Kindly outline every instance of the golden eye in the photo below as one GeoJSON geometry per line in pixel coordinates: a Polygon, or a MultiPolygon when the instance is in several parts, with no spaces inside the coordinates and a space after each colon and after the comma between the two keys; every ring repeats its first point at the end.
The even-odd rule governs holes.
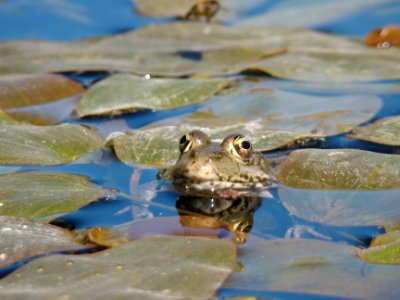
{"type": "Polygon", "coordinates": [[[194,130],[182,136],[179,142],[179,147],[180,151],[182,154],[187,152],[193,148],[195,148],[206,145],[210,142],[206,134],[203,132],[199,130],[194,130]]]}
{"type": "Polygon", "coordinates": [[[233,147],[235,150],[237,155],[239,155],[244,161],[249,160],[252,154],[252,146],[250,142],[247,138],[242,135],[236,135],[233,139],[233,147]]]}
{"type": "Polygon", "coordinates": [[[190,133],[182,136],[179,142],[179,149],[181,153],[185,153],[186,152],[191,148],[192,142],[192,137],[190,133]]]}

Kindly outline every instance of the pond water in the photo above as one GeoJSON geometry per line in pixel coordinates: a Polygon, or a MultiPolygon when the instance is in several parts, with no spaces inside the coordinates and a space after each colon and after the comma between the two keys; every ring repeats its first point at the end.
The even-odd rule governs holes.
{"type": "MultiPolygon", "coordinates": [[[[142,220],[146,221],[131,233],[135,238],[153,234],[173,234],[179,214],[176,208],[183,204],[179,193],[173,190],[168,182],[157,179],[158,169],[150,167],[129,166],[120,161],[110,149],[101,149],[75,163],[58,166],[8,166],[0,167],[1,174],[17,170],[38,170],[67,172],[89,176],[91,181],[104,187],[117,189],[121,192],[111,201],[105,197],[78,210],[54,219],[53,224],[78,230],[101,226],[116,226],[142,220]]],[[[124,32],[154,23],[169,23],[172,19],[152,19],[136,14],[129,0],[108,1],[104,0],[37,1],[15,0],[5,0],[0,6],[0,40],[44,39],[66,41],[102,35],[111,35],[124,32]]],[[[264,198],[255,210],[253,217],[254,223],[246,244],[238,245],[239,253],[247,253],[261,241],[282,238],[305,238],[326,241],[358,247],[367,247],[373,238],[385,232],[385,227],[377,225],[354,225],[350,221],[343,225],[333,220],[324,223],[319,220],[305,218],[307,212],[296,214],[288,209],[293,198],[311,199],[320,198],[341,200],[347,197],[353,199],[400,198],[400,190],[391,190],[391,194],[361,191],[343,192],[339,195],[333,191],[297,190],[280,185],[271,190],[272,198],[264,198]]],[[[300,96],[309,95],[328,99],[337,96],[378,96],[382,105],[364,125],[371,124],[379,119],[400,114],[399,80],[386,80],[375,83],[378,88],[374,89],[372,83],[341,84],[311,84],[306,81],[296,81],[266,77],[252,72],[244,75],[228,76],[241,79],[242,84],[255,89],[270,89],[294,94],[300,96]]],[[[400,18],[400,3],[396,1],[374,1],[378,3],[360,11],[335,17],[327,17],[325,21],[310,22],[304,26],[325,32],[357,38],[361,38],[373,28],[398,22],[400,18]]],[[[92,125],[104,137],[115,131],[124,131],[137,129],[155,122],[194,112],[219,102],[218,95],[206,102],[165,111],[148,110],[111,117],[91,117],[79,119],[70,115],[61,122],[92,125]]],[[[399,154],[399,147],[379,144],[349,138],[345,132],[308,144],[296,144],[288,148],[263,152],[267,158],[281,157],[298,148],[344,149],[348,148],[372,151],[378,153],[399,154]]],[[[220,298],[235,296],[253,296],[261,298],[286,299],[333,299],[336,297],[319,294],[311,289],[311,293],[304,292],[259,290],[253,286],[246,290],[243,286],[236,288],[233,283],[219,289],[217,293],[220,298]]],[[[281,8],[293,9],[293,1],[260,1],[229,24],[233,26],[269,11],[281,8]]],[[[76,73],[67,72],[62,74],[88,87],[112,74],[105,72],[76,73]]],[[[234,237],[227,229],[220,229],[216,233],[221,239],[234,237]]],[[[52,104],[54,110],[68,110],[68,101],[52,104]]],[[[18,265],[0,269],[1,274],[5,275],[14,270],[18,265]]],[[[285,20],[280,21],[272,25],[285,26],[285,20]]],[[[248,257],[244,256],[242,262],[245,268],[248,257]]],[[[300,19],[298,24],[293,20],[294,26],[303,26],[300,19]]],[[[314,1],[298,1],[310,4],[314,1]]]]}

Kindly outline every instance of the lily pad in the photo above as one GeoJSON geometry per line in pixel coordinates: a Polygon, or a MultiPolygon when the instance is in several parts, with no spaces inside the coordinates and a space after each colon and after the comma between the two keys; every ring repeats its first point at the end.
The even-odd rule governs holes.
{"type": "Polygon", "coordinates": [[[84,246],[75,242],[72,233],[59,227],[18,218],[4,216],[0,216],[0,237],[1,241],[0,248],[0,267],[6,266],[27,258],[50,252],[56,252],[82,249],[84,246]]]}
{"type": "Polygon", "coordinates": [[[281,291],[308,294],[310,299],[314,295],[318,295],[364,299],[395,299],[400,292],[398,281],[400,270],[398,266],[380,265],[366,265],[359,261],[356,255],[356,248],[340,244],[316,240],[299,239],[295,240],[274,240],[259,244],[245,250],[239,260],[246,267],[243,272],[233,273],[224,287],[234,290],[240,290],[243,294],[243,290],[253,291],[281,291]]]}
{"type": "Polygon", "coordinates": [[[338,189],[355,190],[400,189],[400,156],[396,155],[384,154],[352,149],[338,149],[332,150],[310,149],[293,151],[279,167],[277,179],[282,183],[291,187],[305,189],[338,189]]]}
{"type": "Polygon", "coordinates": [[[234,268],[236,255],[234,245],[230,242],[222,240],[198,238],[154,236],[138,240],[118,247],[94,254],[82,255],[54,255],[34,260],[2,280],[0,291],[2,298],[15,297],[28,297],[36,299],[64,297],[73,298],[119,299],[123,298],[152,299],[209,299],[234,268]]]}
{"type": "Polygon", "coordinates": [[[0,125],[0,164],[14,164],[37,165],[54,165],[65,164],[77,161],[86,154],[92,152],[102,146],[103,142],[102,138],[97,135],[94,130],[80,125],[72,124],[64,124],[56,126],[11,125],[0,125]]]}
{"type": "Polygon", "coordinates": [[[0,174],[0,215],[5,216],[9,216],[22,217],[32,219],[50,218],[55,215],[62,214],[73,211],[83,206],[104,196],[109,190],[103,188],[90,182],[87,177],[73,174],[57,172],[33,171],[0,174]]]}
{"type": "Polygon", "coordinates": [[[362,127],[356,128],[349,136],[349,137],[363,140],[386,145],[395,146],[400,146],[400,116],[394,116],[381,119],[369,125],[362,127]]]}
{"type": "Polygon", "coordinates": [[[183,16],[188,12],[195,2],[190,1],[186,0],[171,0],[173,1],[167,0],[134,0],[135,7],[137,12],[146,16],[150,17],[161,18],[159,17],[167,18],[183,16]]]}
{"type": "Polygon", "coordinates": [[[336,190],[316,190],[296,189],[280,186],[278,190],[279,194],[279,198],[281,202],[291,214],[308,221],[334,226],[388,226],[400,224],[399,190],[362,191],[336,190]]]}
{"type": "Polygon", "coordinates": [[[0,75],[0,107],[4,110],[21,107],[29,106],[46,103],[66,98],[80,93],[84,91],[84,88],[78,83],[60,75],[50,74],[39,74],[35,75],[31,74],[15,74],[11,75],[0,75]]]}
{"type": "Polygon", "coordinates": [[[213,95],[219,92],[231,82],[229,80],[219,79],[146,79],[127,74],[118,74],[101,81],[90,88],[83,96],[77,108],[77,112],[80,117],[91,115],[110,114],[114,114],[123,111],[134,111],[146,109],[163,110],[176,108],[181,106],[188,105],[205,101],[213,95]]]}
{"type": "Polygon", "coordinates": [[[389,232],[374,239],[368,249],[361,250],[360,253],[361,259],[369,263],[388,264],[400,264],[400,230],[389,231],[389,232]]]}
{"type": "Polygon", "coordinates": [[[271,93],[258,92],[253,94],[248,91],[234,95],[226,95],[217,97],[218,101],[208,103],[201,109],[193,114],[179,117],[152,124],[139,130],[129,132],[125,135],[116,137],[113,141],[115,151],[119,159],[128,164],[135,163],[160,166],[173,163],[178,157],[178,142],[180,137],[191,130],[198,129],[208,134],[212,139],[221,140],[229,134],[236,133],[241,133],[249,137],[257,150],[263,151],[277,149],[310,138],[319,138],[348,131],[372,117],[379,109],[382,101],[376,96],[326,97],[318,97],[278,91],[271,93]]]}
{"type": "Polygon", "coordinates": [[[11,116],[7,115],[4,111],[0,109],[0,125],[5,124],[12,124],[16,123],[16,122],[11,116]]]}
{"type": "Polygon", "coordinates": [[[202,24],[190,22],[180,22],[168,24],[155,24],[136,31],[110,37],[96,38],[67,43],[38,41],[5,42],[0,44],[0,54],[3,59],[0,63],[0,73],[20,72],[24,73],[65,71],[112,70],[131,72],[142,75],[177,76],[190,75],[199,73],[212,75],[233,74],[247,70],[259,70],[279,77],[318,81],[364,81],[394,79],[400,78],[400,49],[372,49],[365,46],[360,42],[346,38],[306,30],[278,28],[236,28],[213,24],[202,24]]]}

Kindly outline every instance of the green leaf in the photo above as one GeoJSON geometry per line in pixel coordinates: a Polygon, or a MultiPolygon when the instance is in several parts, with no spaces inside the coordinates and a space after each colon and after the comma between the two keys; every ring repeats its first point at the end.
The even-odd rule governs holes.
{"type": "Polygon", "coordinates": [[[162,17],[163,18],[167,18],[183,16],[188,12],[195,2],[184,0],[134,0],[135,7],[137,12],[148,17],[158,18],[162,17]]]}
{"type": "Polygon", "coordinates": [[[394,116],[380,119],[372,124],[362,127],[356,128],[349,136],[350,138],[354,138],[372,142],[386,145],[395,146],[400,146],[400,116],[394,116]]]}
{"type": "Polygon", "coordinates": [[[229,80],[221,79],[146,79],[127,74],[118,74],[101,81],[90,88],[83,96],[77,108],[77,112],[80,117],[91,115],[114,114],[124,111],[134,111],[146,109],[161,110],[172,109],[188,105],[205,101],[213,95],[219,92],[231,82],[229,80]]]}
{"type": "Polygon", "coordinates": [[[281,291],[297,293],[306,293],[311,299],[313,295],[353,298],[360,299],[394,299],[400,292],[398,281],[400,270],[397,266],[373,265],[366,265],[361,263],[355,254],[356,248],[340,244],[316,240],[298,239],[288,239],[286,240],[275,240],[257,244],[243,252],[239,258],[244,267],[244,271],[233,273],[223,287],[229,289],[234,293],[235,290],[244,291],[281,291]]]}
{"type": "Polygon", "coordinates": [[[97,149],[102,146],[103,140],[96,134],[94,130],[80,125],[70,124],[63,124],[56,126],[9,125],[0,125],[0,164],[14,164],[37,165],[54,165],[65,164],[77,161],[83,156],[97,149]]]}
{"type": "Polygon", "coordinates": [[[369,248],[361,250],[359,254],[362,260],[369,263],[386,264],[400,264],[400,230],[393,230],[383,235],[379,236],[373,240],[369,248]]]}
{"type": "Polygon", "coordinates": [[[15,74],[11,75],[0,75],[0,108],[6,110],[12,108],[24,107],[46,103],[66,98],[75,95],[84,91],[84,88],[76,82],[62,76],[53,74],[39,74],[35,75],[29,74],[15,74]]]}
{"type": "Polygon", "coordinates": [[[38,255],[50,252],[77,250],[85,247],[75,242],[72,233],[59,227],[18,218],[4,216],[0,216],[0,267],[6,266],[27,258],[38,255]]]}
{"type": "Polygon", "coordinates": [[[0,125],[5,124],[12,124],[16,123],[16,122],[11,116],[7,115],[4,111],[0,109],[0,125]]]}
{"type": "Polygon", "coordinates": [[[400,189],[400,156],[387,154],[383,154],[366,151],[350,149],[323,150],[318,149],[294,150],[279,167],[277,179],[282,183],[291,187],[305,189],[336,189],[359,190],[388,189],[400,189]]]}
{"type": "Polygon", "coordinates": [[[136,163],[159,166],[172,163],[178,158],[178,142],[180,137],[191,130],[198,129],[206,133],[213,139],[221,140],[229,134],[236,133],[242,133],[251,139],[255,149],[262,151],[277,149],[310,138],[320,138],[348,131],[372,117],[379,109],[381,105],[381,100],[374,96],[359,95],[331,97],[318,97],[278,91],[272,93],[252,92],[250,88],[246,91],[217,97],[218,101],[205,104],[202,109],[190,115],[186,115],[152,124],[139,130],[129,132],[125,135],[116,137],[113,141],[115,151],[119,159],[128,164],[136,163]]]}
{"type": "Polygon", "coordinates": [[[34,260],[2,280],[0,292],[3,297],[16,297],[55,298],[64,297],[76,299],[90,298],[103,299],[123,299],[127,298],[142,299],[209,299],[234,268],[236,255],[234,246],[230,241],[199,238],[154,236],[138,240],[118,247],[93,254],[81,255],[54,255],[34,260]]]}
{"type": "Polygon", "coordinates": [[[280,77],[316,81],[365,81],[395,79],[400,79],[400,49],[374,49],[368,48],[358,41],[336,36],[305,30],[278,28],[238,28],[212,24],[205,24],[190,22],[178,22],[169,24],[155,24],[136,31],[110,37],[94,38],[68,43],[37,41],[4,42],[0,44],[0,54],[3,58],[0,64],[0,73],[30,73],[37,72],[113,70],[131,72],[142,75],[146,74],[164,76],[180,76],[196,74],[206,74],[210,75],[233,74],[247,70],[257,70],[280,77]]]}
{"type": "Polygon", "coordinates": [[[48,218],[54,215],[68,213],[104,196],[109,191],[98,186],[90,182],[87,177],[68,173],[37,171],[20,172],[0,175],[0,215],[9,216],[22,217],[32,219],[37,219],[48,218]]]}
{"type": "Polygon", "coordinates": [[[341,190],[337,191],[296,189],[280,186],[278,190],[279,194],[279,198],[282,203],[290,213],[300,218],[313,222],[321,223],[332,226],[386,226],[400,224],[399,190],[361,191],[357,191],[341,190]]]}

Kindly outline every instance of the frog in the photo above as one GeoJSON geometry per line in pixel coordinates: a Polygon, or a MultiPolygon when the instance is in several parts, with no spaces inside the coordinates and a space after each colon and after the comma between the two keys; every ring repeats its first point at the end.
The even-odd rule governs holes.
{"type": "MultiPolygon", "coordinates": [[[[181,194],[186,195],[202,196],[215,195],[222,198],[229,199],[235,199],[242,195],[261,194],[261,192],[275,186],[276,181],[272,171],[271,163],[266,159],[262,153],[253,149],[253,145],[247,137],[239,133],[226,136],[220,143],[212,140],[203,131],[197,130],[193,130],[183,135],[179,141],[179,148],[180,154],[175,164],[168,168],[160,170],[159,177],[170,181],[181,194]]],[[[266,192],[263,197],[270,196],[270,192],[266,192]]]]}

